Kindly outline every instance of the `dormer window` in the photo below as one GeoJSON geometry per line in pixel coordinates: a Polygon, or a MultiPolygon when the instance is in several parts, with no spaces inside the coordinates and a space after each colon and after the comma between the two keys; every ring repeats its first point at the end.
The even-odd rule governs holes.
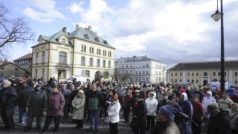
{"type": "Polygon", "coordinates": [[[103,43],[107,45],[108,44],[106,40],[104,40],[103,43]]]}
{"type": "Polygon", "coordinates": [[[62,41],[63,44],[66,44],[65,38],[63,38],[62,41]]]}
{"type": "Polygon", "coordinates": [[[89,36],[86,34],[84,34],[84,38],[87,39],[89,39],[89,36]]]}
{"type": "Polygon", "coordinates": [[[56,38],[56,42],[59,42],[59,40],[60,39],[56,38]]]}
{"type": "Polygon", "coordinates": [[[99,39],[97,38],[94,39],[96,40],[94,41],[99,42],[99,39]]]}

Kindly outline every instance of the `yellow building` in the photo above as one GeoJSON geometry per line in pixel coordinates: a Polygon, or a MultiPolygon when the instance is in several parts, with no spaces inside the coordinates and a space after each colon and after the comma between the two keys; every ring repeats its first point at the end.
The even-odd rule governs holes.
{"type": "Polygon", "coordinates": [[[32,51],[33,55],[32,59],[32,78],[43,78],[48,81],[52,77],[58,78],[58,76],[60,80],[65,80],[71,76],[75,76],[78,75],[82,76],[87,77],[91,80],[93,80],[96,74],[109,74],[105,79],[110,79],[114,71],[114,58],[115,48],[108,44],[107,41],[98,36],[95,32],[93,32],[90,26],[87,28],[83,28],[76,25],[76,29],[72,32],[67,32],[67,28],[65,27],[61,30],[51,36],[46,36],[40,35],[38,39],[38,44],[32,47],[32,51]]]}
{"type": "MultiPolygon", "coordinates": [[[[214,81],[220,81],[220,62],[197,62],[195,63],[179,63],[168,70],[167,77],[168,82],[171,83],[193,83],[199,85],[203,85],[203,83],[214,81]]],[[[231,83],[236,86],[238,86],[238,61],[226,61],[225,64],[225,79],[226,81],[231,83]]]]}

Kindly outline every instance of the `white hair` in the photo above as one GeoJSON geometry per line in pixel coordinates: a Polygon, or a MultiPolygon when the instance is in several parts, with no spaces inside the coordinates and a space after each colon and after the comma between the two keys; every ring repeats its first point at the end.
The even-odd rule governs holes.
{"type": "Polygon", "coordinates": [[[5,88],[10,87],[11,86],[11,82],[10,81],[5,79],[4,81],[3,79],[2,86],[5,88]]]}

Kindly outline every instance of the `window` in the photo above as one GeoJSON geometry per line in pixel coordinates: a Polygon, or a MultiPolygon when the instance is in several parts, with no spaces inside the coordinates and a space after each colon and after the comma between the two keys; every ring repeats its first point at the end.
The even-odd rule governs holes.
{"type": "Polygon", "coordinates": [[[175,73],[175,76],[177,76],[177,73],[175,73]]]}
{"type": "Polygon", "coordinates": [[[182,76],[182,72],[180,72],[180,76],[182,76]]]}
{"type": "Polygon", "coordinates": [[[108,44],[106,40],[104,40],[103,43],[107,45],[108,44]]]}
{"type": "Polygon", "coordinates": [[[213,72],[213,76],[216,76],[216,72],[213,72]]]}
{"type": "Polygon", "coordinates": [[[108,57],[112,57],[112,55],[110,51],[108,51],[108,57]]]}
{"type": "Polygon", "coordinates": [[[59,77],[62,79],[65,79],[66,77],[66,71],[63,71],[60,75],[59,77]]]}
{"type": "Polygon", "coordinates": [[[181,82],[182,82],[181,78],[180,81],[181,82]]]}
{"type": "Polygon", "coordinates": [[[97,55],[101,55],[101,49],[97,49],[97,55]]]}
{"type": "Polygon", "coordinates": [[[198,83],[198,80],[196,80],[196,83],[198,83]]]}
{"type": "Polygon", "coordinates": [[[84,52],[86,52],[86,44],[84,47],[84,52]]]}
{"type": "Polygon", "coordinates": [[[84,38],[87,39],[89,39],[89,36],[86,34],[84,34],[84,38]]]}
{"type": "Polygon", "coordinates": [[[149,73],[147,70],[146,72],[147,76],[149,73]]]}
{"type": "MultiPolygon", "coordinates": [[[[38,54],[40,53],[36,52],[36,61],[34,62],[38,63],[38,54]]],[[[22,62],[23,64],[23,61],[22,62]]]]}
{"type": "Polygon", "coordinates": [[[84,46],[82,44],[81,48],[81,52],[84,52],[84,46]]]}
{"type": "Polygon", "coordinates": [[[81,58],[81,66],[85,66],[85,57],[83,55],[81,58]]]}
{"type": "Polygon", "coordinates": [[[204,72],[204,76],[208,76],[208,73],[206,72],[204,72]]]}
{"type": "Polygon", "coordinates": [[[42,51],[42,63],[46,62],[45,61],[45,51],[42,51]]]}
{"type": "Polygon", "coordinates": [[[173,76],[173,73],[171,73],[171,76],[173,76]]]}
{"type": "Polygon", "coordinates": [[[86,70],[86,76],[89,77],[90,77],[90,71],[88,70],[86,70]]]}
{"type": "Polygon", "coordinates": [[[238,72],[235,72],[235,76],[238,76],[238,72]]]}
{"type": "Polygon", "coordinates": [[[97,67],[100,67],[100,59],[97,59],[97,67]]]}
{"type": "Polygon", "coordinates": [[[45,71],[43,67],[42,72],[42,77],[44,78],[45,71]]]}
{"type": "Polygon", "coordinates": [[[103,66],[105,69],[106,65],[106,60],[103,60],[103,66]]]}
{"type": "Polygon", "coordinates": [[[238,81],[236,79],[235,84],[238,84],[238,81]]]}
{"type": "Polygon", "coordinates": [[[93,58],[90,58],[90,62],[89,65],[92,66],[93,66],[93,58]]]}
{"type": "Polygon", "coordinates": [[[190,82],[190,80],[187,80],[187,82],[190,82]]]}
{"type": "Polygon", "coordinates": [[[59,63],[62,63],[67,64],[67,53],[65,52],[59,52],[59,63]]]}
{"type": "Polygon", "coordinates": [[[198,73],[196,73],[196,76],[198,76],[198,73]]]}
{"type": "Polygon", "coordinates": [[[35,69],[35,78],[37,78],[37,69],[35,69]]]}
{"type": "Polygon", "coordinates": [[[188,71],[187,75],[189,76],[190,74],[188,71]]]}
{"type": "Polygon", "coordinates": [[[108,68],[111,68],[111,61],[108,61],[108,68]]]}
{"type": "Polygon", "coordinates": [[[146,64],[146,67],[149,68],[149,64],[146,64]]]}
{"type": "Polygon", "coordinates": [[[99,42],[99,39],[97,38],[94,39],[96,40],[94,41],[99,42]]]}
{"type": "Polygon", "coordinates": [[[94,48],[92,46],[92,54],[94,54],[94,48]]]}
{"type": "Polygon", "coordinates": [[[62,40],[63,45],[64,44],[66,44],[66,41],[64,37],[62,40]]]}

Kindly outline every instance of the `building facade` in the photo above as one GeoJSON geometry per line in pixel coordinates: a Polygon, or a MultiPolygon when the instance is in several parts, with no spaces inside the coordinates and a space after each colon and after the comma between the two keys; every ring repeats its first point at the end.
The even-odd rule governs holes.
{"type": "Polygon", "coordinates": [[[0,77],[8,79],[8,78],[13,77],[24,77],[28,75],[28,74],[27,70],[26,70],[11,62],[4,62],[6,63],[2,63],[0,66],[0,77]]]}
{"type": "Polygon", "coordinates": [[[27,54],[15,60],[14,61],[15,64],[24,69],[29,73],[27,74],[31,74],[32,69],[31,65],[32,67],[32,53],[28,53],[30,54],[27,54]]]}
{"type": "MultiPolygon", "coordinates": [[[[220,81],[220,62],[199,62],[195,63],[179,63],[173,67],[168,70],[167,77],[167,81],[170,83],[193,83],[198,85],[202,85],[205,83],[213,81],[220,81]]],[[[236,86],[238,86],[238,61],[226,61],[225,64],[225,78],[226,82],[230,82],[232,84],[236,86]]]]}
{"type": "MultiPolygon", "coordinates": [[[[96,74],[113,74],[114,68],[114,56],[115,48],[108,44],[107,41],[98,36],[95,32],[92,31],[91,27],[85,28],[80,27],[76,24],[76,29],[71,32],[67,32],[67,29],[65,27],[61,30],[51,36],[47,37],[47,36],[40,35],[38,40],[38,44],[32,47],[33,58],[32,69],[32,78],[43,78],[47,80],[52,77],[59,78],[59,80],[65,80],[71,76],[75,76],[77,75],[87,77],[91,80],[95,79],[96,74]]],[[[108,78],[113,75],[109,75],[108,78]]]]}
{"type": "Polygon", "coordinates": [[[115,64],[116,70],[117,75],[119,80],[123,81],[125,80],[129,82],[144,82],[148,83],[149,82],[153,83],[166,82],[166,65],[156,60],[148,58],[147,56],[135,56],[131,57],[125,58],[120,58],[116,60],[115,64]]]}

